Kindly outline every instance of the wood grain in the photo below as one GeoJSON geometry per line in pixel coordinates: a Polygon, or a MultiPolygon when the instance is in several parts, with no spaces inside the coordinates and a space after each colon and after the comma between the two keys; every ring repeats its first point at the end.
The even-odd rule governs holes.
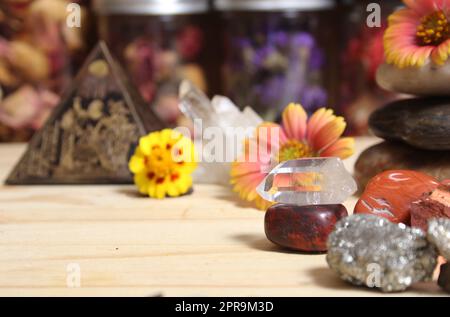
{"type": "MultiPolygon", "coordinates": [[[[324,255],[303,255],[280,250],[265,239],[263,228],[263,213],[240,201],[226,186],[196,185],[193,195],[160,201],[139,197],[132,186],[0,186],[0,296],[150,296],[160,294],[168,296],[311,296],[372,296],[383,295],[375,291],[352,287],[341,281],[328,269],[324,255]],[[81,269],[81,288],[67,288],[67,266],[74,263],[81,269]]],[[[26,146],[22,144],[0,145],[0,179],[4,180],[26,146]]],[[[416,286],[402,295],[431,295],[442,294],[436,284],[428,283],[416,286]]],[[[357,142],[359,151],[379,140],[364,137],[357,142]]],[[[351,210],[356,202],[354,197],[345,204],[351,210]]],[[[355,156],[344,163],[352,170],[355,156]]]]}

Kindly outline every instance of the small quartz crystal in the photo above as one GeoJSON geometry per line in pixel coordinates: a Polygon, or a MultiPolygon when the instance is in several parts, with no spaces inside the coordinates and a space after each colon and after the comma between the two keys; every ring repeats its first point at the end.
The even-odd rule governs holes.
{"type": "Polygon", "coordinates": [[[428,242],[422,230],[414,228],[410,228],[403,224],[394,224],[386,219],[374,215],[358,214],[343,219],[337,223],[334,232],[329,235],[327,261],[330,268],[337,272],[342,279],[356,285],[365,285],[369,287],[375,287],[385,292],[391,292],[402,291],[414,283],[431,279],[436,263],[437,254],[434,246],[428,242]]]}
{"type": "Polygon", "coordinates": [[[345,168],[340,158],[330,157],[328,158],[313,158],[292,160],[284,162],[275,167],[266,177],[257,188],[259,195],[266,200],[279,203],[292,204],[299,206],[312,205],[339,204],[343,202],[357,190],[357,186],[355,181],[345,168]]]}

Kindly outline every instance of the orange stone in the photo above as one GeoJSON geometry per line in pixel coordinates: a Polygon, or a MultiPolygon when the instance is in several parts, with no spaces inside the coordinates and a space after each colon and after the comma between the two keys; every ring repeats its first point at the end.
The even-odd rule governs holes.
{"type": "Polygon", "coordinates": [[[392,222],[410,224],[410,209],[411,203],[421,198],[423,194],[431,192],[439,186],[438,181],[434,178],[423,173],[409,170],[390,170],[379,174],[370,180],[355,207],[354,213],[359,213],[372,214],[386,218],[392,222]]]}

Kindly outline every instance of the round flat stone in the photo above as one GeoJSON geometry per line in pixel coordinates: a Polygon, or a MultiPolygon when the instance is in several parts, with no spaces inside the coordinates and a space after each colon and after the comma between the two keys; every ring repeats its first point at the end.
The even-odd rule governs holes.
{"type": "Polygon", "coordinates": [[[401,223],[410,224],[410,209],[411,203],[421,198],[424,193],[431,192],[440,185],[432,176],[418,172],[409,170],[390,170],[381,173],[370,180],[355,207],[354,214],[373,214],[387,219],[395,223],[401,223]]]}
{"type": "Polygon", "coordinates": [[[417,148],[431,150],[450,150],[450,97],[435,97],[433,98],[421,98],[407,99],[396,101],[376,111],[370,116],[369,123],[370,129],[379,137],[389,140],[400,140],[417,148]]]}
{"type": "Polygon", "coordinates": [[[420,150],[399,142],[383,142],[366,149],[360,156],[355,165],[354,172],[354,176],[358,184],[358,188],[362,191],[366,186],[370,179],[382,172],[388,170],[415,170],[429,175],[441,181],[450,178],[450,151],[434,151],[420,150]]]}
{"type": "Polygon", "coordinates": [[[327,251],[326,243],[329,235],[333,230],[336,223],[341,219],[348,215],[346,208],[342,204],[328,205],[322,205],[300,206],[285,204],[276,204],[268,209],[265,215],[265,232],[268,239],[279,246],[295,250],[314,253],[327,251]]]}
{"type": "Polygon", "coordinates": [[[395,66],[387,64],[381,65],[378,70],[376,76],[377,83],[383,88],[390,91],[414,95],[435,96],[450,95],[450,85],[448,85],[450,78],[450,63],[448,62],[442,66],[438,66],[433,63],[429,63],[423,67],[406,67],[401,69],[395,66]]]}

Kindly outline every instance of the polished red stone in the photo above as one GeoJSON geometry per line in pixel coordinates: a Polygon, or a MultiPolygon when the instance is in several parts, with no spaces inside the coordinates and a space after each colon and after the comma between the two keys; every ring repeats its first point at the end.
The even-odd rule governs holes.
{"type": "Polygon", "coordinates": [[[450,218],[450,180],[446,180],[439,185],[440,186],[430,193],[424,194],[421,199],[412,203],[410,208],[411,216],[411,226],[420,228],[425,231],[428,229],[428,220],[435,218],[450,218]]]}
{"type": "Polygon", "coordinates": [[[328,205],[300,206],[284,204],[276,204],[268,209],[265,216],[265,232],[268,239],[279,246],[304,252],[327,252],[326,243],[329,235],[333,230],[336,222],[348,215],[346,208],[342,205],[328,205]]]}
{"type": "Polygon", "coordinates": [[[377,175],[369,181],[361,197],[355,206],[354,213],[363,213],[374,214],[386,218],[392,222],[410,224],[410,209],[411,203],[421,198],[424,193],[430,192],[437,188],[439,184],[433,177],[419,172],[407,170],[390,170],[377,175]]]}

